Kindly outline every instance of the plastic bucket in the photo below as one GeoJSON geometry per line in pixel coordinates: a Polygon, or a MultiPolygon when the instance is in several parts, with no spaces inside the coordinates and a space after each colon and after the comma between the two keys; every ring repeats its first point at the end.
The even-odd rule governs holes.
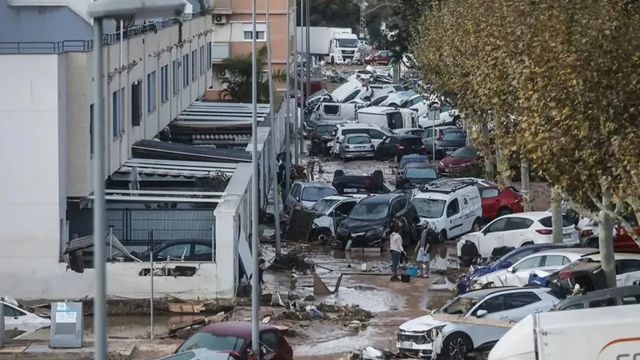
{"type": "Polygon", "coordinates": [[[411,266],[406,269],[405,273],[411,277],[417,277],[418,273],[418,268],[414,266],[411,266]]]}

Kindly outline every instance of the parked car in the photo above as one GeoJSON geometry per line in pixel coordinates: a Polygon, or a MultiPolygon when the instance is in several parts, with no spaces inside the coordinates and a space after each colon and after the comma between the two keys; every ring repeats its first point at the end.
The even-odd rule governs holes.
{"type": "Polygon", "coordinates": [[[345,136],[339,147],[339,155],[342,160],[346,162],[352,159],[361,158],[373,158],[375,155],[375,148],[368,134],[350,134],[345,136]]]}
{"type": "Polygon", "coordinates": [[[395,174],[396,178],[395,179],[397,184],[403,179],[404,175],[404,171],[408,164],[413,164],[430,165],[430,161],[428,157],[424,155],[416,154],[410,154],[402,157],[402,158],[398,163],[397,170],[396,168],[395,174]]]}
{"type": "Polygon", "coordinates": [[[419,94],[415,94],[404,101],[400,105],[401,108],[410,109],[414,111],[418,118],[424,114],[429,110],[428,103],[424,96],[419,94]]]}
{"type": "Polygon", "coordinates": [[[529,359],[544,360],[567,359],[595,359],[599,360],[612,359],[620,360],[633,359],[634,353],[638,359],[638,338],[640,338],[640,305],[630,305],[628,306],[615,306],[603,308],[571,310],[558,312],[537,313],[529,315],[514,326],[501,338],[489,354],[488,360],[516,360],[529,359]]]}
{"type": "MultiPolygon", "coordinates": [[[[629,233],[627,229],[619,225],[615,226],[616,235],[614,239],[614,250],[617,252],[640,253],[640,248],[629,233]]],[[[640,227],[636,223],[634,230],[638,236],[640,234],[640,227]]]]}
{"type": "Polygon", "coordinates": [[[409,163],[405,168],[400,179],[396,181],[396,189],[406,189],[423,186],[432,182],[438,179],[438,175],[436,167],[428,163],[409,163]]]}
{"type": "Polygon", "coordinates": [[[467,137],[465,132],[461,130],[449,130],[445,132],[440,140],[436,140],[436,152],[440,151],[440,153],[446,156],[450,155],[457,150],[461,148],[466,146],[466,139],[467,137]]]}
{"type": "MultiPolygon", "coordinates": [[[[521,246],[530,244],[553,243],[552,233],[551,212],[525,212],[502,216],[492,221],[479,231],[465,235],[457,242],[457,252],[464,263],[471,257],[478,258],[488,258],[494,255],[494,250],[501,254],[521,246]]],[[[563,243],[568,246],[574,246],[579,244],[578,234],[574,225],[563,217],[563,243]]]]}
{"type": "MultiPolygon", "coordinates": [[[[212,241],[195,240],[185,239],[186,240],[159,241],[154,244],[153,255],[154,261],[213,261],[212,241]]],[[[134,254],[138,259],[145,261],[149,261],[150,257],[150,253],[148,250],[143,252],[134,254]]]]}
{"type": "Polygon", "coordinates": [[[284,211],[289,214],[295,207],[309,209],[319,200],[328,196],[337,195],[337,191],[332,186],[325,183],[317,182],[295,182],[292,186],[288,195],[284,203],[284,211]]]}
{"type": "Polygon", "coordinates": [[[353,123],[345,123],[347,124],[338,125],[332,148],[332,153],[336,155],[339,153],[339,146],[345,136],[351,134],[368,134],[373,144],[377,147],[379,143],[381,143],[384,138],[393,135],[387,130],[383,129],[376,125],[371,124],[353,123]]]}
{"type": "Polygon", "coordinates": [[[370,84],[371,90],[372,88],[373,93],[371,97],[373,99],[375,99],[387,94],[400,91],[400,92],[405,91],[405,89],[402,85],[398,84],[370,84]]]}
{"type": "Polygon", "coordinates": [[[422,135],[424,131],[424,129],[420,128],[399,128],[401,129],[396,129],[392,132],[396,135],[402,135],[417,136],[422,137],[422,135]]]}
{"type": "Polygon", "coordinates": [[[481,227],[482,210],[479,192],[473,181],[454,179],[439,179],[415,190],[411,201],[415,207],[422,224],[428,222],[432,228],[438,233],[441,241],[455,238],[472,231],[478,231],[481,227]]]}
{"type": "Polygon", "coordinates": [[[438,167],[439,173],[444,174],[459,174],[474,166],[481,164],[482,158],[474,147],[462,147],[445,157],[439,162],[438,167]]]}
{"type": "MultiPolygon", "coordinates": [[[[428,154],[433,154],[433,144],[442,139],[445,132],[457,130],[458,128],[454,126],[440,126],[436,127],[426,127],[423,132],[421,137],[422,141],[426,148],[428,154]]],[[[445,156],[436,150],[436,158],[442,158],[445,156]]]]}
{"type": "Polygon", "coordinates": [[[370,55],[365,58],[365,64],[374,64],[387,65],[390,63],[392,56],[392,52],[388,50],[381,50],[376,52],[372,52],[370,55]]]}
{"type": "Polygon", "coordinates": [[[640,304],[640,286],[634,285],[630,286],[626,286],[593,291],[586,294],[567,297],[567,298],[561,301],[554,307],[553,311],[560,311],[582,309],[603,307],[629,305],[633,305],[640,304]]]}
{"type": "Polygon", "coordinates": [[[459,294],[467,292],[470,288],[470,284],[478,277],[511,267],[513,264],[525,257],[542,251],[565,248],[565,245],[551,244],[535,244],[533,245],[526,245],[515,249],[504,255],[498,259],[484,266],[471,266],[468,272],[459,276],[457,284],[457,289],[459,294]]]}
{"type": "MultiPolygon", "coordinates": [[[[199,330],[181,344],[176,351],[176,354],[203,348],[216,351],[228,352],[234,356],[251,359],[258,358],[254,356],[246,356],[250,353],[252,332],[250,322],[220,322],[210,324],[200,328],[199,330]]],[[[270,325],[260,324],[260,341],[262,356],[259,358],[278,360],[293,360],[293,350],[284,337],[276,327],[270,325]]]]}
{"type": "Polygon", "coordinates": [[[341,103],[345,103],[349,102],[353,100],[369,100],[373,92],[371,88],[368,85],[357,79],[353,79],[348,81],[337,88],[332,92],[331,91],[332,102],[341,103]]]}
{"type": "Polygon", "coordinates": [[[310,236],[311,240],[325,242],[332,238],[335,238],[335,227],[348,216],[359,200],[357,198],[345,196],[330,196],[320,200],[312,207],[311,211],[314,215],[310,236]]]}
{"type": "Polygon", "coordinates": [[[431,314],[407,321],[399,327],[397,346],[400,352],[417,356],[422,359],[429,358],[435,353],[437,358],[454,359],[465,359],[468,353],[475,351],[487,350],[493,346],[509,328],[503,327],[477,324],[473,323],[460,323],[437,320],[438,314],[458,316],[462,319],[469,318],[510,321],[518,321],[530,314],[551,309],[559,300],[548,293],[549,289],[541,288],[518,288],[508,287],[478,290],[459,295],[431,314]]]}
{"type": "Polygon", "coordinates": [[[415,209],[406,195],[399,193],[388,193],[390,194],[375,195],[362,199],[354,208],[346,219],[339,224],[336,233],[337,244],[343,248],[362,247],[381,247],[385,240],[386,232],[390,226],[397,218],[402,217],[410,227],[403,234],[403,239],[408,245],[415,240],[415,228],[418,223],[418,219],[415,209]]]}
{"type": "Polygon", "coordinates": [[[382,194],[391,192],[385,185],[382,170],[376,170],[369,175],[346,175],[343,170],[336,170],[332,181],[332,185],[340,195],[346,195],[355,196],[359,195],[382,194]]]}
{"type": "Polygon", "coordinates": [[[424,154],[426,151],[419,137],[415,136],[411,136],[391,135],[383,140],[377,147],[375,157],[380,160],[396,159],[399,163],[403,156],[410,154],[424,154]]]}
{"type": "Polygon", "coordinates": [[[231,354],[227,352],[214,351],[206,349],[196,349],[188,351],[163,357],[158,360],[241,360],[241,357],[237,354],[231,354]]]}
{"type": "MultiPolygon", "coordinates": [[[[640,254],[626,253],[615,253],[616,281],[618,286],[640,285],[640,254]]],[[[599,253],[586,256],[584,260],[592,261],[598,263],[601,261],[601,255],[599,253]]]]}
{"type": "Polygon", "coordinates": [[[571,263],[594,253],[594,249],[580,248],[573,248],[571,249],[563,249],[549,250],[533,254],[523,258],[510,267],[477,277],[473,280],[470,285],[472,289],[478,289],[484,287],[517,286],[523,286],[529,284],[529,279],[532,273],[537,276],[544,277],[571,263]]]}
{"type": "Polygon", "coordinates": [[[518,190],[511,186],[501,187],[490,181],[482,179],[476,179],[477,181],[476,185],[479,190],[482,201],[483,219],[488,220],[514,213],[519,213],[524,211],[523,203],[524,197],[518,190]]]}
{"type": "Polygon", "coordinates": [[[25,332],[31,332],[41,328],[46,327],[51,325],[51,321],[48,319],[28,311],[18,306],[17,302],[7,299],[5,300],[0,300],[0,304],[3,306],[4,314],[5,331],[13,330],[25,332]]]}

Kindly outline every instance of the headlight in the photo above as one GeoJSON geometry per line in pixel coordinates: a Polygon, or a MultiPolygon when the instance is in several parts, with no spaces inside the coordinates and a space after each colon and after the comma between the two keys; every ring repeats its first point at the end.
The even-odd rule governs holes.
{"type": "Polygon", "coordinates": [[[317,228],[318,227],[317,223],[313,222],[312,224],[312,228],[317,228]]]}

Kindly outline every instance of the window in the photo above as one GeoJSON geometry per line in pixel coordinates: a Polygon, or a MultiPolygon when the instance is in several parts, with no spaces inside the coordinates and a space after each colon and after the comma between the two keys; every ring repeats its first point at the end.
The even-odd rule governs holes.
{"type": "Polygon", "coordinates": [[[382,96],[375,99],[370,103],[370,106],[376,106],[380,104],[386,100],[387,100],[389,96],[387,95],[383,96],[382,96]]]}
{"type": "Polygon", "coordinates": [[[164,103],[169,100],[168,81],[168,65],[165,65],[161,67],[161,102],[164,103]]]}
{"type": "Polygon", "coordinates": [[[499,295],[487,299],[478,306],[474,312],[474,316],[480,310],[486,310],[488,314],[492,313],[499,312],[504,310],[504,295],[499,295]]]}
{"type": "Polygon", "coordinates": [[[90,115],[89,133],[90,137],[90,155],[93,155],[94,149],[94,141],[93,137],[94,125],[94,104],[91,104],[89,109],[90,115]]]}
{"type": "Polygon", "coordinates": [[[505,229],[505,231],[521,230],[529,228],[533,223],[533,220],[525,218],[513,217],[511,217],[507,219],[507,223],[505,229]]]}
{"type": "Polygon", "coordinates": [[[535,293],[531,292],[519,292],[515,293],[505,294],[505,310],[513,309],[525,306],[537,302],[541,300],[535,293]]]}
{"type": "Polygon", "coordinates": [[[200,74],[202,75],[206,72],[207,68],[205,62],[205,48],[203,44],[200,48],[200,65],[199,63],[200,74]]]}
{"type": "Polygon", "coordinates": [[[123,97],[124,89],[116,90],[112,95],[112,132],[113,138],[117,138],[121,136],[121,133],[123,129],[122,125],[123,117],[123,97]]]}
{"type": "Polygon", "coordinates": [[[266,347],[266,352],[269,353],[273,353],[277,348],[280,341],[280,337],[279,336],[276,332],[272,331],[267,331],[269,332],[263,332],[260,336],[260,341],[262,345],[266,347]]]}
{"type": "Polygon", "coordinates": [[[170,258],[177,259],[190,255],[190,246],[192,245],[188,244],[178,244],[170,246],[158,252],[158,256],[161,258],[166,258],[166,259],[170,258]]]}
{"type": "Polygon", "coordinates": [[[360,93],[360,90],[356,90],[350,94],[341,101],[344,103],[346,103],[350,101],[355,99],[360,93]]]}
{"type": "Polygon", "coordinates": [[[143,83],[142,79],[141,79],[134,82],[131,87],[131,116],[132,126],[140,126],[143,113],[143,83]]]}
{"type": "Polygon", "coordinates": [[[4,316],[7,317],[19,317],[27,315],[24,312],[13,307],[12,306],[4,305],[4,316]]]}
{"type": "Polygon", "coordinates": [[[567,257],[560,255],[549,255],[544,257],[544,265],[542,266],[549,267],[553,266],[555,267],[559,267],[566,264],[570,263],[570,261],[567,257]]]}
{"type": "Polygon", "coordinates": [[[502,218],[496,220],[487,227],[486,232],[487,233],[499,232],[504,231],[504,230],[506,226],[507,220],[506,218],[502,218]]]}
{"type": "Polygon", "coordinates": [[[192,350],[204,348],[209,350],[218,351],[233,351],[237,352],[241,350],[245,342],[245,339],[239,337],[231,336],[219,335],[203,332],[197,332],[183,343],[175,353],[180,353],[192,350]]]}
{"type": "Polygon", "coordinates": [[[369,136],[365,135],[354,135],[349,137],[348,136],[346,143],[349,144],[356,145],[371,144],[371,140],[369,136]]]}
{"type": "Polygon", "coordinates": [[[298,198],[300,194],[301,190],[301,186],[299,184],[295,184],[291,190],[291,194],[294,198],[298,198]]]}
{"type": "Polygon", "coordinates": [[[317,187],[311,186],[309,187],[305,187],[302,193],[301,199],[304,201],[310,201],[314,202],[319,200],[328,196],[336,195],[337,194],[336,190],[332,188],[322,187],[317,187]]]}
{"type": "Polygon", "coordinates": [[[379,140],[384,138],[385,134],[382,132],[378,130],[374,129],[370,129],[369,128],[368,133],[371,139],[375,139],[379,140]]]}
{"type": "Polygon", "coordinates": [[[192,67],[191,74],[192,79],[194,82],[197,78],[197,50],[193,50],[191,54],[191,63],[192,67]]]}
{"type": "Polygon", "coordinates": [[[640,271],[640,260],[619,260],[617,261],[616,262],[616,274],[619,274],[618,275],[627,273],[632,272],[640,271]]]}
{"type": "Polygon", "coordinates": [[[147,112],[150,113],[154,112],[156,109],[156,72],[154,71],[147,75],[147,112]]]}
{"type": "Polygon", "coordinates": [[[180,88],[179,87],[179,75],[178,62],[177,60],[173,60],[172,67],[172,75],[173,95],[176,96],[179,92],[180,88]]]}
{"type": "Polygon", "coordinates": [[[200,255],[211,255],[212,253],[212,247],[206,245],[200,244],[195,244],[194,249],[193,255],[197,256],[200,255]]]}
{"type": "Polygon", "coordinates": [[[537,268],[541,266],[544,256],[534,256],[536,257],[531,257],[523,260],[514,266],[514,267],[516,271],[537,268]]]}
{"type": "Polygon", "coordinates": [[[189,56],[190,55],[187,54],[183,55],[182,65],[183,69],[183,87],[187,87],[189,84],[189,56]]]}
{"type": "Polygon", "coordinates": [[[481,190],[481,197],[484,198],[490,198],[497,197],[499,194],[499,190],[494,188],[486,188],[481,190]]]}
{"type": "Polygon", "coordinates": [[[398,200],[398,201],[393,202],[391,208],[391,213],[393,217],[403,210],[406,204],[407,203],[403,204],[402,201],[398,200]]]}
{"type": "MultiPolygon", "coordinates": [[[[552,228],[552,217],[551,216],[547,217],[546,217],[539,220],[539,223],[548,228],[552,228]]],[[[570,219],[568,217],[564,216],[563,217],[563,227],[565,227],[574,226],[570,219]]]]}
{"type": "MultiPolygon", "coordinates": [[[[252,32],[251,30],[247,31],[246,30],[243,32],[244,40],[250,41],[251,39],[252,41],[252,32]]],[[[257,34],[256,40],[265,40],[265,31],[256,31],[256,35],[257,34]]]]}
{"type": "Polygon", "coordinates": [[[341,204],[336,207],[335,212],[336,214],[349,215],[352,209],[355,207],[356,203],[355,201],[349,201],[341,204]]]}
{"type": "Polygon", "coordinates": [[[458,199],[454,199],[448,204],[447,209],[447,217],[451,217],[457,214],[459,214],[460,210],[458,199]]]}
{"type": "Polygon", "coordinates": [[[212,67],[212,44],[211,42],[207,42],[207,69],[211,69],[212,67]]]}
{"type": "Polygon", "coordinates": [[[571,310],[580,309],[584,309],[584,304],[582,303],[576,303],[562,308],[558,308],[558,310],[571,310]]]}
{"type": "Polygon", "coordinates": [[[600,299],[589,302],[589,308],[595,308],[602,307],[615,306],[619,305],[616,298],[607,298],[605,299],[600,299]]]}

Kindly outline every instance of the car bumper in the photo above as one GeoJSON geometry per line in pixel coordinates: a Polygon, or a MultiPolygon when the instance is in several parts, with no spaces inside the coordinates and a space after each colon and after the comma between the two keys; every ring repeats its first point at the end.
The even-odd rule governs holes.
{"type": "Polygon", "coordinates": [[[346,158],[373,158],[374,156],[374,152],[370,151],[355,151],[351,152],[341,152],[341,157],[346,158]]]}
{"type": "Polygon", "coordinates": [[[580,245],[580,239],[578,235],[577,234],[573,234],[567,235],[563,234],[563,244],[565,244],[567,246],[576,246],[580,245]]]}
{"type": "Polygon", "coordinates": [[[411,355],[420,358],[431,358],[433,351],[433,343],[420,344],[416,344],[411,342],[399,342],[398,340],[397,345],[398,351],[403,354],[411,355]]]}

